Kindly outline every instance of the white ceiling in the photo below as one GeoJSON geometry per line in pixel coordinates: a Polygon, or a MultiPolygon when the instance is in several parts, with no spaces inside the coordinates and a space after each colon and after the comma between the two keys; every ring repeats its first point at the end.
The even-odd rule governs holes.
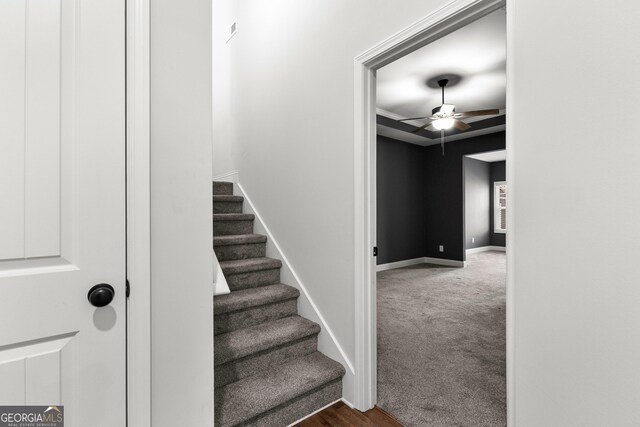
{"type": "Polygon", "coordinates": [[[378,113],[387,116],[416,117],[431,114],[431,109],[441,104],[441,89],[429,87],[427,81],[442,74],[458,74],[461,78],[459,83],[445,90],[445,102],[455,104],[457,112],[491,108],[505,109],[506,100],[506,37],[505,11],[500,9],[384,67],[377,71],[377,103],[378,113]]]}
{"type": "Polygon", "coordinates": [[[506,161],[506,150],[497,150],[495,151],[486,152],[465,156],[467,157],[482,161],[489,162],[506,161]]]}

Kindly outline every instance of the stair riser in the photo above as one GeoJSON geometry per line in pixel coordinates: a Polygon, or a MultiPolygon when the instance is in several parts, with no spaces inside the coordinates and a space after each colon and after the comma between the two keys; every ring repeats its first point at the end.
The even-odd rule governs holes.
{"type": "Polygon", "coordinates": [[[243,289],[253,288],[266,285],[275,284],[280,282],[280,268],[263,270],[246,273],[234,274],[229,275],[224,274],[231,291],[243,289]]]}
{"type": "Polygon", "coordinates": [[[235,260],[265,257],[266,255],[266,243],[251,243],[247,244],[219,246],[213,248],[219,261],[235,260]]]}
{"type": "Polygon", "coordinates": [[[253,231],[253,220],[229,220],[217,221],[213,220],[213,234],[216,236],[228,235],[251,234],[253,231]]]}
{"type": "MultiPolygon", "coordinates": [[[[238,427],[262,427],[285,426],[289,425],[314,412],[334,402],[342,397],[342,380],[335,380],[307,395],[287,403],[267,412],[259,417],[238,425],[238,427]]],[[[216,419],[216,426],[226,427],[224,423],[219,424],[216,419]]]]}
{"type": "Polygon", "coordinates": [[[213,195],[233,195],[233,185],[232,183],[222,182],[213,182],[213,195]]]}
{"type": "Polygon", "coordinates": [[[254,375],[264,370],[266,367],[279,365],[293,359],[311,354],[317,350],[317,335],[313,335],[296,342],[291,343],[235,361],[228,362],[222,365],[215,366],[215,388],[220,387],[250,376],[254,375]]]}
{"type": "Polygon", "coordinates": [[[243,209],[243,202],[229,202],[213,201],[213,214],[222,213],[242,213],[243,209]]]}

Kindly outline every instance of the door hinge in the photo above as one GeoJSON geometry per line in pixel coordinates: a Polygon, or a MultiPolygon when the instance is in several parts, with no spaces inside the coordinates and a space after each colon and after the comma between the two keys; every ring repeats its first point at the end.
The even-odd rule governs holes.
{"type": "Polygon", "coordinates": [[[126,292],[126,298],[129,298],[130,294],[130,284],[128,279],[126,279],[126,289],[125,294],[126,292]]]}
{"type": "Polygon", "coordinates": [[[376,257],[377,257],[378,251],[378,250],[377,246],[374,246],[373,249],[373,256],[376,257]]]}

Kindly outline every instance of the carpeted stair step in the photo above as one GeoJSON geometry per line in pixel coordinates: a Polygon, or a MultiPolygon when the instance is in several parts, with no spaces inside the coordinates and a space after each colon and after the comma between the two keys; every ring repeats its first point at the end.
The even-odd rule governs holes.
{"type": "Polygon", "coordinates": [[[341,365],[318,352],[314,352],[306,356],[291,360],[283,364],[265,369],[255,375],[227,385],[215,391],[215,425],[219,427],[244,426],[283,427],[317,410],[341,397],[342,380],[345,370],[341,365]]]}
{"type": "Polygon", "coordinates": [[[317,351],[317,336],[320,331],[319,325],[299,316],[295,315],[284,318],[237,330],[216,336],[215,343],[215,386],[219,387],[256,374],[271,366],[275,366],[285,362],[317,351]]]}
{"type": "Polygon", "coordinates": [[[215,181],[213,183],[213,195],[232,195],[233,193],[233,182],[215,181]]]}
{"type": "Polygon", "coordinates": [[[243,209],[243,202],[244,198],[242,196],[226,195],[213,195],[213,213],[242,213],[243,209]]]}
{"type": "Polygon", "coordinates": [[[274,320],[295,315],[297,311],[297,299],[301,293],[295,288],[282,284],[277,284],[235,291],[225,295],[221,295],[214,298],[215,330],[216,335],[274,320]]]}
{"type": "Polygon", "coordinates": [[[320,325],[297,315],[297,300],[300,294],[297,289],[280,283],[281,260],[266,257],[267,236],[253,234],[255,215],[242,213],[244,197],[233,195],[233,183],[217,181],[213,183],[213,218],[214,250],[232,293],[214,297],[215,354],[215,426],[239,426],[283,427],[304,417],[341,397],[344,367],[316,351],[320,325]]]}
{"type": "Polygon", "coordinates": [[[213,241],[214,250],[219,261],[234,260],[265,257],[266,251],[266,246],[267,236],[256,234],[246,234],[244,235],[236,235],[214,236],[213,241]]]}
{"type": "Polygon", "coordinates": [[[253,214],[235,213],[227,213],[223,214],[213,214],[213,236],[251,234],[253,231],[253,222],[255,218],[253,214]]]}
{"type": "Polygon", "coordinates": [[[220,265],[231,291],[233,291],[267,285],[276,284],[280,282],[280,269],[282,265],[281,260],[264,257],[240,260],[221,261],[220,265]]]}

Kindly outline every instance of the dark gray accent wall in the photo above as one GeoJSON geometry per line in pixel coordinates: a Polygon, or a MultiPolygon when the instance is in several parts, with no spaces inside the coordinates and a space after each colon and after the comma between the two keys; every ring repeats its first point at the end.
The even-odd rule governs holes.
{"type": "Polygon", "coordinates": [[[465,157],[463,158],[464,182],[464,199],[465,249],[468,249],[490,245],[492,228],[490,226],[491,222],[490,215],[492,211],[492,206],[490,202],[492,189],[490,173],[491,168],[491,164],[483,161],[465,157]]]}
{"type": "MultiPolygon", "coordinates": [[[[378,253],[377,264],[383,264],[426,256],[454,260],[465,260],[465,211],[464,155],[501,149],[505,149],[505,132],[501,132],[445,143],[445,154],[443,158],[440,145],[423,147],[381,136],[377,137],[377,239],[378,253]],[[444,252],[439,252],[439,245],[444,245],[444,252]]],[[[490,241],[483,243],[477,239],[485,239],[484,235],[476,236],[475,247],[490,245],[500,246],[499,240],[503,235],[498,235],[492,240],[492,228],[488,228],[490,241]]],[[[492,198],[488,195],[489,215],[492,214],[492,198]]],[[[492,224],[491,218],[487,216],[485,223],[492,224]]]]}
{"type": "Polygon", "coordinates": [[[424,177],[425,153],[424,147],[381,136],[377,136],[377,241],[378,251],[377,264],[381,264],[422,257],[424,256],[424,207],[425,181],[424,177]]]}
{"type": "Polygon", "coordinates": [[[494,189],[493,183],[497,181],[506,181],[506,161],[494,162],[490,164],[490,179],[491,183],[490,194],[491,205],[490,214],[490,246],[506,246],[506,234],[502,233],[495,233],[494,230],[494,189]]]}
{"type": "Polygon", "coordinates": [[[425,237],[425,256],[439,258],[465,261],[464,238],[464,213],[463,156],[476,153],[501,149],[505,149],[505,132],[500,132],[457,141],[445,143],[445,157],[441,153],[441,147],[437,145],[425,147],[425,237]],[[444,245],[444,252],[439,252],[439,245],[444,245]]]}

